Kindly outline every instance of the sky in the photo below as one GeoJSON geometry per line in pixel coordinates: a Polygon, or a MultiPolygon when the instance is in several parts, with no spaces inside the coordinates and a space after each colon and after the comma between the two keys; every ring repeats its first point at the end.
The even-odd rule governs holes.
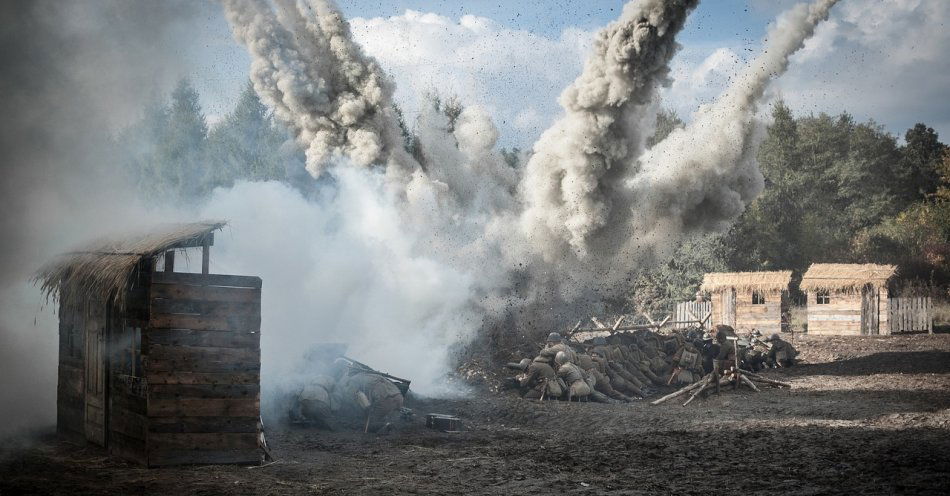
{"type": "MultiPolygon", "coordinates": [[[[529,147],[560,111],[556,97],[579,74],[594,32],[617,17],[624,1],[530,1],[351,0],[339,2],[359,43],[392,75],[397,85],[396,100],[411,117],[429,92],[458,96],[465,105],[482,105],[496,118],[503,146],[529,147]]],[[[774,84],[770,98],[784,98],[797,114],[850,112],[859,122],[873,119],[898,137],[917,122],[924,122],[950,137],[950,58],[943,56],[950,48],[950,2],[943,0],[842,0],[803,51],[796,55],[789,72],[774,84]]],[[[715,98],[744,63],[759,51],[769,23],[783,10],[797,2],[787,0],[705,0],[691,16],[679,40],[683,47],[673,62],[673,84],[662,91],[663,105],[687,120],[699,105],[715,98]]],[[[183,31],[193,40],[182,48],[181,74],[190,76],[202,95],[203,106],[212,124],[228,112],[246,80],[250,61],[243,49],[234,42],[218,5],[211,3],[173,30],[179,37],[183,31]]]]}

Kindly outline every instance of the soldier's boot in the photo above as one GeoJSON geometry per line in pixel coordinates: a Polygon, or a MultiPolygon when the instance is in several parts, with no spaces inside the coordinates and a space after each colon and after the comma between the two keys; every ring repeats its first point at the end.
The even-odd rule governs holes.
{"type": "Polygon", "coordinates": [[[616,401],[601,393],[593,389],[588,396],[590,401],[602,403],[611,404],[616,403],[616,401]]]}
{"type": "Polygon", "coordinates": [[[627,382],[623,378],[619,376],[611,377],[611,379],[614,389],[619,391],[626,395],[636,397],[643,397],[641,389],[631,383],[627,382]]]}

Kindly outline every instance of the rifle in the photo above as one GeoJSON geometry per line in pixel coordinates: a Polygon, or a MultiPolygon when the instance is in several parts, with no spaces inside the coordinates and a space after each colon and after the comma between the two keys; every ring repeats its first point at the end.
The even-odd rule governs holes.
{"type": "Polygon", "coordinates": [[[357,369],[362,372],[378,375],[392,381],[402,393],[404,395],[408,392],[411,382],[410,380],[401,378],[375,370],[367,365],[343,355],[342,358],[348,362],[350,366],[357,369]]]}

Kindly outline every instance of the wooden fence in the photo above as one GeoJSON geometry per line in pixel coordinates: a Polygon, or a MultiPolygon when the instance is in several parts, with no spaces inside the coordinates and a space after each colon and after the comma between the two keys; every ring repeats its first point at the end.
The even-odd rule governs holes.
{"type": "Polygon", "coordinates": [[[712,307],[710,301],[698,302],[692,301],[688,302],[683,302],[676,305],[673,321],[673,329],[684,329],[690,326],[687,322],[691,322],[702,321],[702,327],[709,327],[709,320],[705,318],[711,311],[712,307]]]}
{"type": "Polygon", "coordinates": [[[888,299],[888,320],[891,333],[926,331],[933,334],[933,303],[931,297],[896,297],[888,299]]]}

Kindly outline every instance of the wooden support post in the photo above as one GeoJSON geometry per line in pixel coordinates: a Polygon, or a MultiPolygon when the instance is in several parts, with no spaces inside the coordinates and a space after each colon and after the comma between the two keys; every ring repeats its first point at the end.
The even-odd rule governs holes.
{"type": "Polygon", "coordinates": [[[164,272],[169,273],[174,272],[175,252],[174,250],[169,250],[165,252],[164,259],[164,272]]]}
{"type": "Polygon", "coordinates": [[[210,273],[210,240],[206,237],[202,245],[202,274],[207,275],[210,273]]]}

